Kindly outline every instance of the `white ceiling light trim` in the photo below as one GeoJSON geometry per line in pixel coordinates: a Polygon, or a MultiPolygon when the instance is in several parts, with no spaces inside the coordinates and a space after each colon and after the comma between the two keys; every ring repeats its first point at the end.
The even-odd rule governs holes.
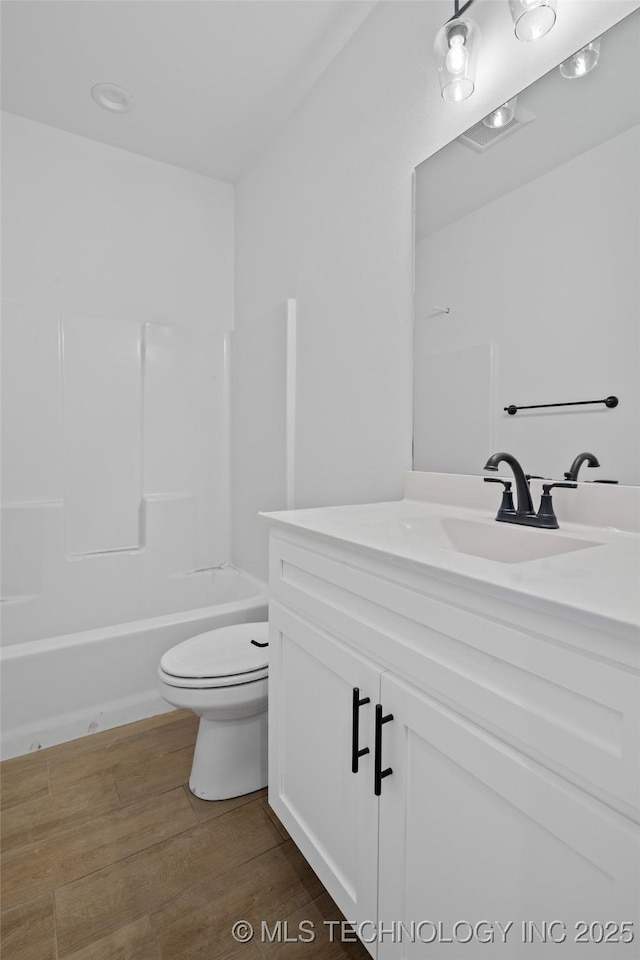
{"type": "Polygon", "coordinates": [[[93,86],[91,90],[91,95],[95,102],[102,108],[111,112],[121,113],[130,112],[133,108],[135,103],[133,94],[117,84],[106,82],[102,82],[93,86]]]}

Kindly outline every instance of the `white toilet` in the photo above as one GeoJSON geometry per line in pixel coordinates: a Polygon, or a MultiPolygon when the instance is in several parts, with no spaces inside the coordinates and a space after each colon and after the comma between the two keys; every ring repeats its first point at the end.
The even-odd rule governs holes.
{"type": "Polygon", "coordinates": [[[175,707],[191,710],[201,718],[198,732],[189,784],[191,792],[205,800],[220,800],[238,796],[257,790],[267,785],[268,622],[258,622],[221,627],[186,640],[164,653],[158,669],[160,694],[175,707]]]}

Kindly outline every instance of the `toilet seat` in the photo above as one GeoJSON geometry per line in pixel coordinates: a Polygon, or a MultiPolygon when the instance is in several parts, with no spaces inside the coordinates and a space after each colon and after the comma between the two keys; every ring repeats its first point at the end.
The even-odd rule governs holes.
{"type": "Polygon", "coordinates": [[[162,657],[159,668],[159,676],[167,684],[177,687],[202,689],[244,685],[266,679],[268,675],[268,646],[268,622],[259,622],[234,625],[215,629],[186,640],[166,652],[162,657]]]}

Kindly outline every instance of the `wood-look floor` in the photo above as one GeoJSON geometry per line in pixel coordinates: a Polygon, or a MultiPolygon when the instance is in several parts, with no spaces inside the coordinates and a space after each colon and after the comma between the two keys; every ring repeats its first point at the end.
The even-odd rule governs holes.
{"type": "Polygon", "coordinates": [[[230,960],[270,960],[281,952],[283,960],[367,959],[368,954],[360,943],[330,942],[328,920],[344,919],[271,810],[264,791],[231,800],[210,803],[193,797],[187,786],[198,719],[184,711],[176,711],[2,762],[2,876],[1,953],[3,960],[230,960]],[[238,944],[231,935],[232,924],[241,919],[251,922],[259,932],[263,919],[273,928],[277,920],[288,921],[288,936],[296,936],[301,920],[312,921],[317,936],[314,942],[271,942],[258,936],[248,944],[238,944]]]}

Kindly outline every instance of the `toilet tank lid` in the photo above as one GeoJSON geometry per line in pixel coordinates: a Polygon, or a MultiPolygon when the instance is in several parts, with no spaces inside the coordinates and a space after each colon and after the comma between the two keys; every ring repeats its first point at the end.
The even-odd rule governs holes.
{"type": "Polygon", "coordinates": [[[268,642],[268,622],[240,624],[219,628],[197,635],[173,647],[163,655],[160,665],[163,671],[173,676],[188,678],[213,678],[252,673],[265,670],[268,662],[268,647],[262,645],[268,642]]]}

